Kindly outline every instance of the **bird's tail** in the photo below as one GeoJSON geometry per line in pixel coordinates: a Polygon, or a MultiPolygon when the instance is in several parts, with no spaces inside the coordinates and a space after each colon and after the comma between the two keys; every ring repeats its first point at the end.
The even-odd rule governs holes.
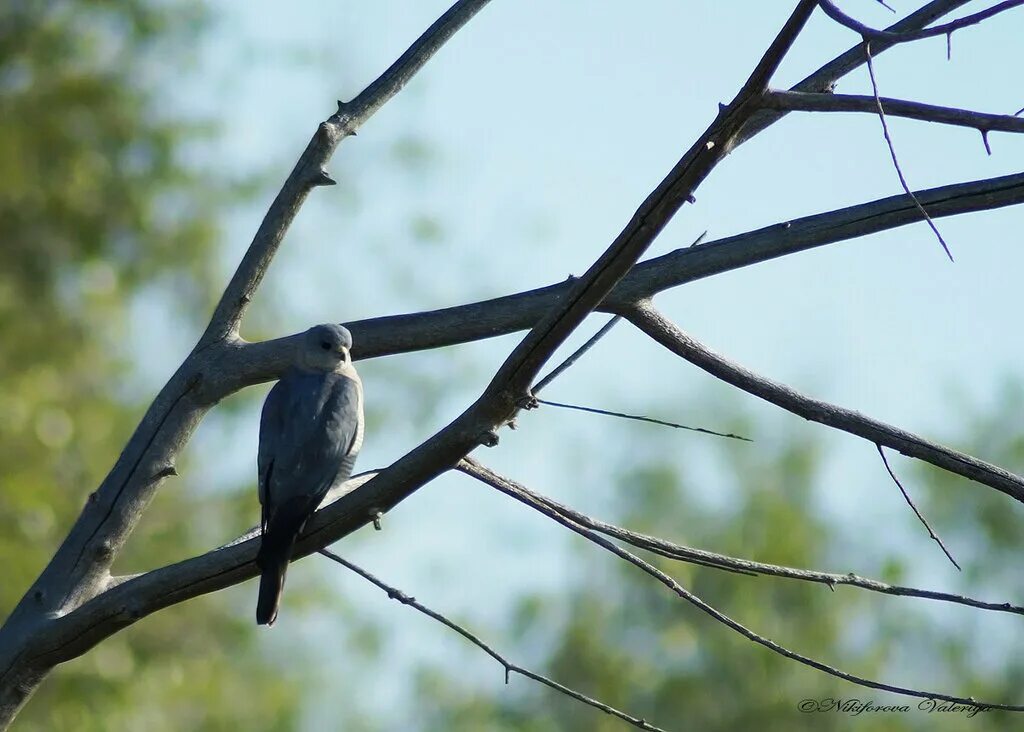
{"type": "Polygon", "coordinates": [[[296,539],[308,518],[307,506],[309,501],[284,502],[268,523],[262,538],[256,562],[262,573],[260,584],[256,615],[258,625],[271,625],[275,622],[284,585],[285,577],[296,539]]]}
{"type": "Polygon", "coordinates": [[[270,566],[262,566],[262,570],[256,614],[257,624],[272,626],[277,617],[279,605],[282,594],[287,567],[287,561],[270,566]]]}

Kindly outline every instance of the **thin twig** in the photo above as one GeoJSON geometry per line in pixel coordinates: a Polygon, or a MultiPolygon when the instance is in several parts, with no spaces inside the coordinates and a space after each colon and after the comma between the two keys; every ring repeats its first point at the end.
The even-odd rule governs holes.
{"type": "Polygon", "coordinates": [[[731,433],[723,433],[699,427],[693,427],[649,417],[639,415],[635,415],[589,407],[551,401],[535,398],[538,403],[550,406],[622,418],[650,423],[727,438],[753,443],[752,439],[731,433]]]}
{"type": "MultiPolygon", "coordinates": [[[[550,518],[556,513],[576,523],[615,539],[666,558],[749,576],[765,575],[825,585],[831,589],[843,585],[891,596],[925,599],[962,605],[988,611],[1024,615],[1024,607],[1007,602],[988,602],[964,595],[891,584],[849,573],[832,573],[763,563],[678,544],[659,537],[653,537],[593,518],[519,484],[506,486],[508,495],[550,518]]],[[[477,472],[489,469],[468,457],[456,469],[478,479],[477,472]]]]}
{"type": "Polygon", "coordinates": [[[949,247],[926,210],[921,204],[910,188],[901,169],[889,131],[884,110],[880,98],[870,50],[870,42],[865,39],[864,50],[867,61],[867,66],[875,100],[878,114],[882,127],[884,138],[887,144],[893,164],[901,184],[907,195],[911,197],[915,205],[936,236],[951,262],[954,261],[949,247]]]}
{"type": "MultiPolygon", "coordinates": [[[[553,515],[553,519],[565,527],[632,564],[667,587],[682,599],[749,640],[785,657],[810,667],[861,686],[919,698],[942,700],[983,709],[997,709],[1009,711],[1024,711],[1024,706],[988,702],[936,692],[892,685],[850,673],[789,649],[768,638],[758,634],[706,602],[682,586],[673,578],[653,565],[591,530],[563,516],[553,515]]],[[[517,491],[507,489],[511,487],[522,488],[518,484],[493,472],[474,462],[466,460],[466,467],[461,469],[507,495],[518,498],[517,491]]]]}
{"type": "Polygon", "coordinates": [[[876,448],[890,477],[898,487],[908,505],[911,507],[918,519],[926,529],[933,540],[935,540],[949,560],[960,572],[962,569],[945,545],[942,540],[933,529],[927,520],[918,509],[899,479],[895,474],[890,465],[884,452],[882,445],[876,443],[876,448]]]}
{"type": "Polygon", "coordinates": [[[615,315],[598,331],[585,343],[558,366],[547,375],[541,379],[531,388],[531,392],[535,395],[543,389],[552,381],[569,368],[591,348],[621,320],[621,316],[615,315]]]}
{"type": "Polygon", "coordinates": [[[641,331],[675,354],[721,380],[804,418],[855,435],[991,487],[1024,503],[1024,479],[999,467],[862,414],[830,403],[814,399],[751,371],[721,356],[680,329],[646,300],[624,316],[641,331]]]}
{"type": "Polygon", "coordinates": [[[545,685],[565,695],[624,721],[637,728],[651,732],[666,732],[660,728],[650,724],[643,719],[635,717],[563,685],[547,677],[519,666],[509,661],[472,632],[441,614],[427,607],[402,591],[385,583],[367,571],[325,548],[321,548],[319,553],[350,570],[371,583],[386,593],[388,597],[414,609],[454,631],[471,642],[498,662],[505,669],[505,683],[508,684],[510,674],[515,673],[545,685]]]}

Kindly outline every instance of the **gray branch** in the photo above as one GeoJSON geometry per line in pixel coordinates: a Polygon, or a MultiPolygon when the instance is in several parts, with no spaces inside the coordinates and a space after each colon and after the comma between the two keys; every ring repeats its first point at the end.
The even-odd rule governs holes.
{"type": "Polygon", "coordinates": [[[931,37],[944,36],[948,37],[954,32],[980,23],[1013,8],[1024,5],[1024,0],[1005,0],[990,8],[941,25],[923,29],[894,32],[890,29],[878,30],[867,26],[841,11],[831,0],[818,0],[820,8],[833,20],[843,26],[861,35],[865,40],[886,42],[892,44],[909,42],[931,37]]]}
{"type": "Polygon", "coordinates": [[[457,30],[463,26],[489,0],[459,0],[394,64],[350,104],[339,104],[339,110],[319,127],[270,208],[216,308],[209,325],[197,345],[150,406],[107,478],[92,495],[61,546],[0,629],[0,729],[5,729],[51,668],[32,661],[36,648],[45,641],[54,621],[81,605],[110,584],[109,569],[159,485],[174,472],[176,458],[209,408],[241,385],[232,372],[240,344],[237,337],[238,324],[297,211],[313,187],[334,183],[323,168],[340,141],[392,97],[457,30]]]}
{"type": "MultiPolygon", "coordinates": [[[[1024,133],[1024,119],[1010,115],[986,113],[879,96],[878,101],[887,115],[943,124],[972,128],[983,132],[996,131],[1024,133]]],[[[774,90],[764,96],[765,108],[787,111],[825,112],[857,112],[878,115],[878,106],[873,96],[799,92],[774,90]]]]}
{"type": "MultiPolygon", "coordinates": [[[[926,690],[897,686],[853,674],[794,651],[768,638],[758,634],[706,602],[679,584],[675,579],[648,562],[588,528],[561,514],[554,512],[546,514],[558,523],[633,565],[668,588],[680,598],[747,639],[784,657],[836,677],[861,686],[919,698],[937,699],[984,709],[998,709],[1008,711],[1024,711],[1024,705],[993,703],[926,690]]],[[[519,484],[493,472],[476,462],[467,460],[460,466],[461,470],[503,493],[534,507],[529,497],[530,492],[519,484]]]]}
{"type": "Polygon", "coordinates": [[[584,704],[622,720],[637,728],[651,732],[666,732],[641,718],[635,717],[546,677],[509,661],[471,631],[424,605],[400,590],[385,583],[367,571],[326,549],[321,549],[320,553],[353,572],[385,592],[388,597],[416,610],[457,633],[475,645],[499,663],[505,669],[505,682],[508,683],[510,674],[514,673],[542,684],[584,704]]]}
{"type": "MultiPolygon", "coordinates": [[[[110,566],[163,479],[174,474],[174,463],[204,414],[218,401],[245,386],[277,378],[288,361],[296,336],[250,344],[236,336],[242,317],[298,209],[312,188],[333,183],[324,167],[339,142],[400,89],[439,47],[487,2],[460,0],[372,85],[320,125],[267,214],[197,346],[157,396],[106,479],[90,498],[59,550],[0,630],[0,729],[4,728],[54,665],[80,655],[105,638],[156,610],[254,577],[255,541],[249,537],[210,553],[137,576],[110,577],[110,566]]],[[[458,462],[478,444],[494,444],[495,430],[512,419],[538,370],[585,316],[596,308],[621,309],[638,300],[637,287],[650,293],[690,280],[838,240],[911,222],[903,196],[885,200],[861,222],[845,219],[854,209],[837,212],[830,232],[764,231],[695,248],[694,255],[676,252],[635,268],[634,275],[622,279],[643,251],[714,166],[734,148],[785,114],[759,106],[773,71],[817,3],[804,0],[735,99],[722,109],[707,131],[640,208],[621,234],[581,280],[496,300],[423,315],[384,318],[352,324],[360,358],[469,341],[529,328],[533,329],[498,372],[483,396],[452,424],[356,490],[342,495],[318,512],[297,547],[296,556],[305,556],[361,527],[458,462]]],[[[936,216],[1008,205],[1022,199],[1021,182],[1007,178],[958,189],[955,200],[926,202],[937,207],[936,216]]],[[[795,86],[799,91],[823,91],[864,61],[852,49],[795,86]]],[[[936,0],[891,28],[902,31],[919,28],[964,3],[957,0],[936,0]]],[[[887,44],[879,40],[874,51],[881,52],[887,44]]]]}
{"type": "Polygon", "coordinates": [[[723,381],[802,417],[863,438],[877,445],[881,445],[996,489],[1017,500],[1024,502],[1024,479],[999,467],[848,409],[806,396],[788,387],[756,374],[716,353],[684,332],[647,302],[624,314],[638,329],[675,354],[723,381]]]}
{"type": "MultiPolygon", "coordinates": [[[[1024,615],[1024,607],[1007,602],[989,602],[963,595],[891,584],[849,573],[832,573],[770,564],[731,556],[678,544],[658,537],[653,537],[593,518],[519,484],[505,483],[502,491],[550,518],[558,515],[584,527],[636,547],[666,558],[750,576],[766,575],[825,585],[831,589],[843,585],[886,595],[927,599],[972,607],[984,610],[1024,615]]],[[[489,470],[478,462],[468,458],[459,464],[458,470],[478,479],[489,470]]]]}

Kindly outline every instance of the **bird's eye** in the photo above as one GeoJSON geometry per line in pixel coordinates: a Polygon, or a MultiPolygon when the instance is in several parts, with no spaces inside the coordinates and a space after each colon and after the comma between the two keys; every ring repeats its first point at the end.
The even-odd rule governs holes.
{"type": "Polygon", "coordinates": [[[321,341],[320,345],[323,350],[329,350],[332,348],[331,347],[330,343],[326,341],[321,341]]]}

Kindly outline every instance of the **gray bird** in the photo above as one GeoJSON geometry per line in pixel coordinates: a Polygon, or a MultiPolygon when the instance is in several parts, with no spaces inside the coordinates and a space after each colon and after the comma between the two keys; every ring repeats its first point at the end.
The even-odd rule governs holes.
{"type": "Polygon", "coordinates": [[[351,362],[350,351],[352,343],[350,331],[340,325],[324,324],[313,327],[303,334],[292,365],[268,394],[262,410],[258,457],[259,498],[262,506],[261,543],[256,562],[261,571],[257,616],[258,624],[272,625],[276,619],[286,572],[296,539],[331,487],[348,479],[363,440],[363,399],[361,382],[351,362]]]}

